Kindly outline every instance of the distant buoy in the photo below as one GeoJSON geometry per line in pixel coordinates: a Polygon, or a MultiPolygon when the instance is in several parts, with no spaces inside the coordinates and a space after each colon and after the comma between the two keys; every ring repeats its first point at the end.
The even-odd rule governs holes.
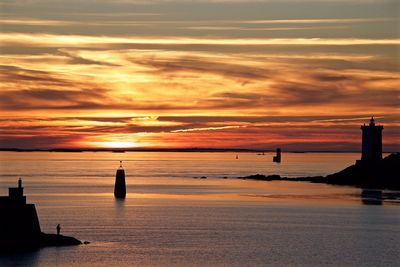
{"type": "Polygon", "coordinates": [[[125,172],[122,166],[122,161],[120,161],[120,167],[117,169],[116,174],[115,185],[114,190],[114,194],[115,198],[125,198],[126,196],[126,189],[125,176],[125,172]]]}
{"type": "Polygon", "coordinates": [[[276,152],[276,156],[273,157],[273,162],[280,163],[281,161],[281,149],[279,148],[277,148],[276,152]]]}

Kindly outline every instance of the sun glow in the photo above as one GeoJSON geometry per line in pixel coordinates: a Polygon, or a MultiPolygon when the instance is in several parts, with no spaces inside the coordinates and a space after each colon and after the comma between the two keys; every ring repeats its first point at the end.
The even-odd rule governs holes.
{"type": "Polygon", "coordinates": [[[92,145],[95,145],[97,147],[114,148],[128,148],[137,147],[138,145],[138,144],[134,142],[124,141],[111,141],[109,142],[95,142],[97,143],[92,145]]]}
{"type": "Polygon", "coordinates": [[[149,147],[157,145],[158,141],[148,140],[148,133],[140,132],[142,133],[128,134],[102,135],[88,136],[83,140],[78,141],[79,145],[76,146],[80,147],[97,148],[121,149],[128,148],[149,147]]]}
{"type": "Polygon", "coordinates": [[[133,142],[123,141],[114,141],[110,142],[104,142],[104,147],[117,148],[126,148],[133,147],[137,146],[137,144],[133,142]]]}

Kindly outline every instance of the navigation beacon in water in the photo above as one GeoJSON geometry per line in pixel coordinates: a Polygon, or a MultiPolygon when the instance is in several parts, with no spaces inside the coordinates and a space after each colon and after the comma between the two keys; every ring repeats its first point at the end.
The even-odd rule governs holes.
{"type": "Polygon", "coordinates": [[[278,148],[276,150],[276,156],[273,156],[273,162],[278,163],[282,162],[281,161],[281,150],[282,149],[278,148]]]}
{"type": "Polygon", "coordinates": [[[116,174],[115,182],[114,193],[115,198],[125,198],[126,196],[126,189],[125,176],[125,172],[122,166],[122,161],[120,161],[120,167],[117,169],[116,174]]]}

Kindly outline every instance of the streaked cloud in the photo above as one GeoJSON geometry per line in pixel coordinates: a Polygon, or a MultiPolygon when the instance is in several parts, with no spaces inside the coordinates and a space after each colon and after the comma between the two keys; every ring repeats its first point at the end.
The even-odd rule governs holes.
{"type": "Polygon", "coordinates": [[[0,23],[4,25],[4,24],[21,25],[30,25],[49,26],[56,26],[73,25],[74,23],[69,21],[51,20],[38,19],[24,18],[16,18],[14,19],[0,19],[0,23]]]}
{"type": "Polygon", "coordinates": [[[289,39],[285,38],[276,38],[272,39],[266,38],[262,39],[258,38],[205,38],[169,37],[163,38],[157,37],[153,38],[149,37],[134,37],[91,36],[69,35],[35,34],[7,33],[0,33],[0,40],[3,45],[39,46],[54,47],[103,47],[114,44],[147,44],[170,45],[234,45],[238,46],[255,45],[282,45],[291,46],[295,45],[326,46],[374,45],[400,45],[400,39],[385,39],[339,38],[293,38],[289,39]]]}
{"type": "Polygon", "coordinates": [[[284,19],[262,20],[252,20],[242,21],[242,23],[255,24],[321,24],[354,23],[359,23],[374,22],[391,21],[395,21],[399,19],[395,17],[392,18],[388,17],[383,17],[381,18],[336,18],[332,19],[328,18],[316,19],[284,19]]]}
{"type": "Polygon", "coordinates": [[[2,1],[0,75],[2,82],[0,86],[0,147],[122,147],[229,147],[271,149],[277,147],[299,150],[346,150],[359,148],[359,126],[372,115],[385,125],[384,138],[385,149],[399,150],[400,114],[400,81],[398,56],[399,36],[395,1],[230,1],[71,1],[67,8],[61,1],[36,0],[32,1],[2,1]]]}
{"type": "Polygon", "coordinates": [[[237,126],[230,125],[226,126],[213,127],[197,128],[191,128],[185,129],[173,130],[170,132],[174,133],[183,132],[202,131],[211,131],[220,130],[229,129],[240,128],[240,126],[237,126]]]}
{"type": "Polygon", "coordinates": [[[192,26],[190,27],[183,27],[186,29],[208,31],[265,31],[290,31],[303,30],[301,31],[308,30],[317,30],[326,29],[324,30],[333,29],[344,29],[347,27],[345,26],[317,26],[289,27],[272,27],[264,28],[266,27],[260,28],[261,27],[254,28],[256,27],[249,28],[251,27],[247,27],[217,26],[192,26]]]}
{"type": "MultiPolygon", "coordinates": [[[[328,116],[250,116],[226,117],[212,116],[204,117],[198,116],[151,117],[120,118],[78,117],[62,117],[45,120],[39,119],[23,119],[17,123],[14,119],[2,119],[0,144],[4,145],[7,139],[12,144],[18,144],[16,136],[21,139],[23,143],[35,141],[36,147],[60,147],[60,144],[80,147],[97,145],[118,144],[130,141],[129,146],[137,147],[150,145],[161,147],[204,147],[204,141],[208,147],[220,147],[221,142],[232,147],[238,147],[272,149],[285,143],[285,149],[299,150],[306,144],[310,145],[308,149],[318,149],[317,140],[323,143],[325,149],[339,150],[344,149],[357,149],[359,145],[359,131],[358,126],[370,118],[366,115],[358,117],[353,117],[349,115],[340,117],[328,116]],[[87,125],[94,121],[101,122],[96,125],[87,125]],[[152,121],[151,125],[146,125],[148,121],[152,121]],[[51,130],[51,137],[47,134],[51,130]],[[56,140],[63,140],[58,144],[56,140]],[[144,122],[143,126],[138,121],[144,122]],[[159,121],[160,125],[156,126],[159,121]]],[[[399,136],[400,124],[400,118],[399,113],[391,116],[380,116],[378,120],[386,125],[390,123],[391,127],[385,128],[385,146],[394,149],[399,149],[396,140],[399,136]]]]}

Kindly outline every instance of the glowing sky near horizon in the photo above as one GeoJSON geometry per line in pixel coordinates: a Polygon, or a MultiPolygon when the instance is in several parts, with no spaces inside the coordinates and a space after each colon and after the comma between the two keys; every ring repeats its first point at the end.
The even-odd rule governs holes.
{"type": "Polygon", "coordinates": [[[287,150],[358,150],[360,146],[360,124],[366,123],[372,114],[384,125],[384,150],[400,151],[400,3],[396,0],[267,0],[263,1],[219,0],[186,1],[182,0],[123,0],[109,1],[103,0],[71,1],[53,0],[0,0],[1,23],[0,148],[169,147],[249,148],[273,149],[278,146],[287,150]]]}

